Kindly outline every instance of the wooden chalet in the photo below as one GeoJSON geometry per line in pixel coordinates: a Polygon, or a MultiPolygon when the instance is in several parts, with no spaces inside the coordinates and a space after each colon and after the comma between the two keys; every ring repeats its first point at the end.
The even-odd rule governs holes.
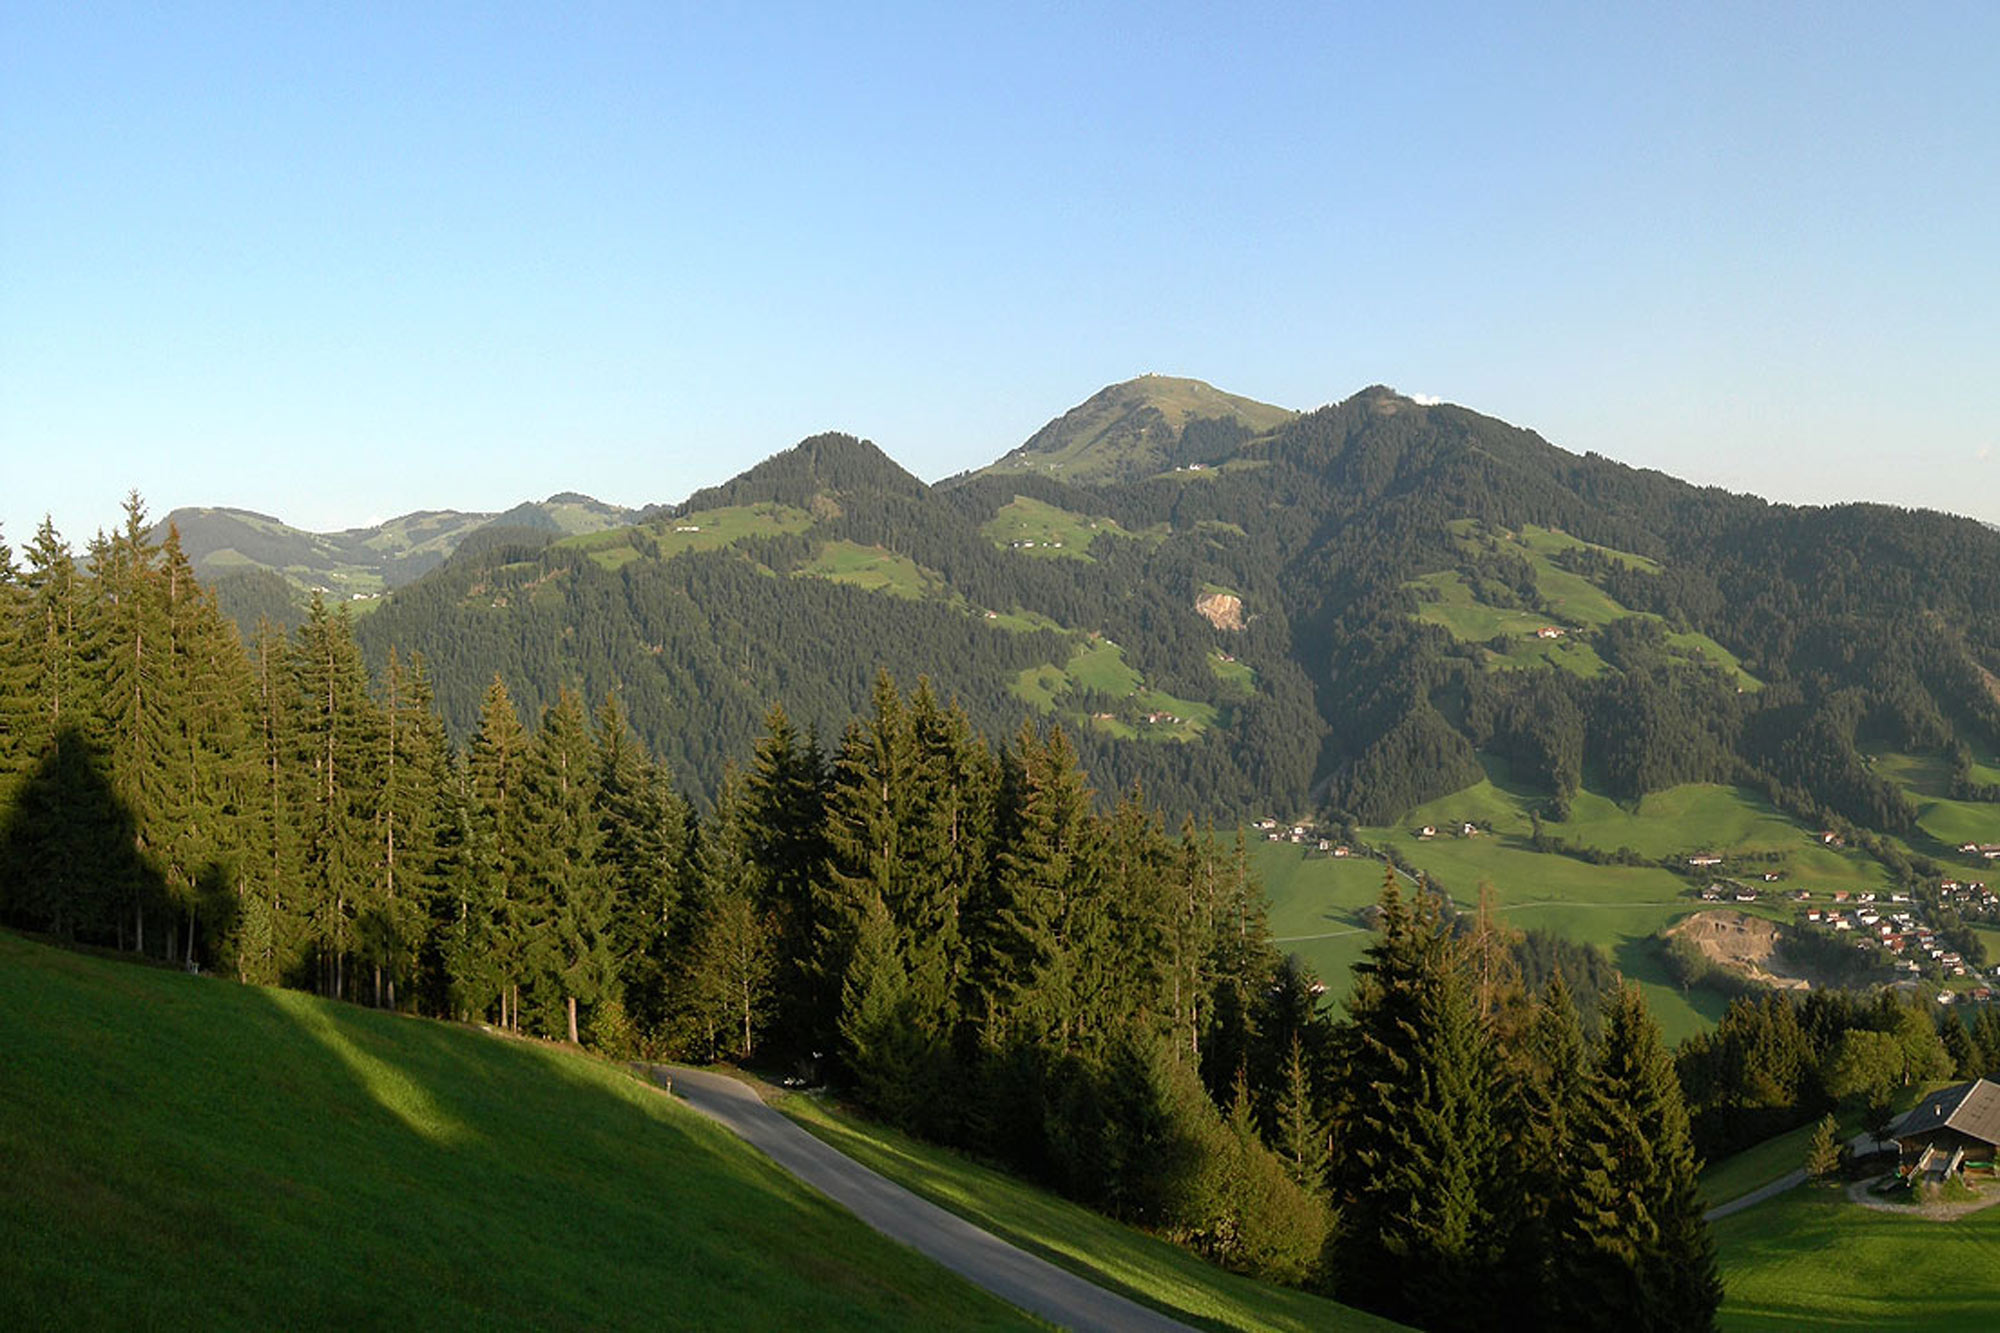
{"type": "Polygon", "coordinates": [[[1933,1093],[1901,1118],[1892,1133],[1899,1150],[1899,1173],[1905,1177],[1940,1180],[1960,1172],[1966,1165],[1992,1167],[2000,1137],[2000,1086],[1982,1078],[1933,1093]]]}

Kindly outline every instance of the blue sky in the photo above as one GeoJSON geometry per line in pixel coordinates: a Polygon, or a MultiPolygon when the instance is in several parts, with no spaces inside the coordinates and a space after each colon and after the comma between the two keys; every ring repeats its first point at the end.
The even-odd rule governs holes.
{"type": "Polygon", "coordinates": [[[985,463],[1103,384],[1148,371],[1192,375],[1258,399],[1310,408],[1379,381],[1529,425],[1562,446],[1791,501],[1874,499],[2000,517],[2000,140],[1991,88],[2000,6],[1968,5],[910,5],[39,5],[0,6],[0,534],[19,550],[45,510],[78,545],[137,487],[153,508],[232,503],[326,530],[420,508],[496,509],[570,488],[631,505],[683,498],[822,428],[866,435],[927,480],[985,463]]]}

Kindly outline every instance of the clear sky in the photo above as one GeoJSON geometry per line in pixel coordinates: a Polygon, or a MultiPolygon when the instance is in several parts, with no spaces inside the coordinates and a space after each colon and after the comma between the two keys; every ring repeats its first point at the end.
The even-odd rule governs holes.
{"type": "Polygon", "coordinates": [[[1785,500],[1876,499],[2000,518],[2000,4],[941,5],[67,4],[0,6],[0,532],[18,551],[45,510],[79,546],[136,486],[153,508],[232,503],[326,530],[420,508],[494,509],[568,489],[631,505],[679,499],[823,428],[866,435],[927,480],[986,463],[1104,384],[1156,370],[1302,409],[1380,381],[1534,427],[1557,444],[1785,500]]]}

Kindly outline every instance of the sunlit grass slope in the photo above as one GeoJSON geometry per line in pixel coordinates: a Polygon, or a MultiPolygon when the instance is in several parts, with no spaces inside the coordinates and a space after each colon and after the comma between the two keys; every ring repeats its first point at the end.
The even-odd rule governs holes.
{"type": "Polygon", "coordinates": [[[719,1129],[613,1066],[563,1050],[268,990],[72,954],[0,935],[0,1327],[243,1327],[734,1328],[1029,1327],[1032,1321],[864,1227],[719,1129]]]}
{"type": "Polygon", "coordinates": [[[786,1095],[775,1104],[820,1138],[893,1180],[1001,1237],[1089,1280],[1197,1326],[1218,1329],[1291,1330],[1389,1330],[1401,1326],[1300,1291],[1271,1285],[1225,1271],[1176,1246],[1116,1222],[949,1151],[922,1144],[896,1132],[837,1111],[817,1097],[786,1095]]]}
{"type": "Polygon", "coordinates": [[[2000,1206],[1944,1222],[1862,1208],[1829,1188],[1802,1188],[1714,1224],[1725,1294],[1720,1323],[1728,1333],[1783,1333],[1804,1329],[1868,1329],[1873,1333],[2000,1328],[2000,1206]]]}
{"type": "MultiPolygon", "coordinates": [[[[1448,524],[1463,550],[1475,558],[1483,554],[1506,555],[1524,561],[1532,572],[1539,607],[1521,607],[1516,590],[1484,587],[1459,570],[1447,569],[1420,576],[1408,585],[1419,594],[1417,619],[1439,626],[1461,640],[1485,645],[1483,660],[1489,670],[1556,667],[1593,678],[1609,668],[1587,640],[1591,632],[1630,617],[1665,622],[1653,613],[1631,611],[1587,577],[1562,567],[1556,559],[1565,552],[1587,550],[1610,562],[1657,575],[1661,567],[1646,557],[1588,543],[1562,532],[1527,525],[1519,533],[1489,528],[1474,519],[1460,519],[1448,524]],[[1565,629],[1564,638],[1538,639],[1537,631],[1548,625],[1565,629]]],[[[1732,676],[1741,690],[1762,688],[1725,647],[1704,635],[1688,631],[1668,631],[1664,638],[1669,652],[1717,668],[1732,676]]]]}

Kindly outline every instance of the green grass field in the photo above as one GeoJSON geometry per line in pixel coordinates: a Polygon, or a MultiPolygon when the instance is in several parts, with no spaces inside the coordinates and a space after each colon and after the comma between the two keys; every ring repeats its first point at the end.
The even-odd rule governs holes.
{"type": "Polygon", "coordinates": [[[1091,560],[1088,549],[1099,536],[1131,536],[1111,518],[1080,515],[1033,498],[1017,496],[982,526],[981,532],[997,545],[1031,557],[1091,560]]]}
{"type": "Polygon", "coordinates": [[[1107,639],[1092,635],[1079,642],[1064,665],[1044,664],[1022,670],[1008,686],[1013,696],[1042,713],[1067,713],[1066,721],[1125,739],[1184,742],[1225,721],[1223,710],[1210,702],[1178,697],[1146,686],[1143,675],[1125,661],[1122,648],[1107,639]],[[1118,710],[1108,716],[1082,714],[1070,697],[1075,690],[1093,690],[1118,701],[1118,710]]]}
{"type": "Polygon", "coordinates": [[[798,576],[823,578],[863,589],[912,600],[951,597],[941,576],[920,566],[908,557],[877,546],[864,546],[846,541],[833,541],[823,544],[815,558],[796,570],[798,576]]]}
{"type": "MultiPolygon", "coordinates": [[[[1480,883],[1491,883],[1504,920],[1517,927],[1540,926],[1603,948],[1626,975],[1640,983],[1668,1039],[1675,1040],[1718,1018],[1724,1004],[1708,991],[1683,992],[1669,981],[1654,936],[1702,904],[1688,896],[1690,881],[1659,866],[1595,865],[1575,858],[1536,853],[1529,844],[1530,814],[1546,796],[1512,781],[1504,762],[1488,758],[1488,780],[1417,809],[1394,827],[1362,830],[1365,841],[1394,848],[1413,865],[1435,877],[1464,905],[1474,903],[1480,883]],[[1461,838],[1454,831],[1468,821],[1488,830],[1477,837],[1461,838]],[[1431,839],[1418,838],[1415,831],[1428,823],[1440,831],[1431,839]]],[[[1706,850],[1726,856],[1721,874],[1757,875],[1775,870],[1785,891],[1887,890],[1892,885],[1885,869],[1856,850],[1824,848],[1815,831],[1788,819],[1748,789],[1692,784],[1645,796],[1632,808],[1585,790],[1572,801],[1571,820],[1545,824],[1553,837],[1608,851],[1628,846],[1648,859],[1679,858],[1706,850]]],[[[1790,904],[1769,897],[1747,910],[1787,921],[1794,915],[1790,904]]]]}
{"type": "Polygon", "coordinates": [[[221,980],[68,953],[0,932],[0,1325],[11,1328],[373,1326],[456,1328],[741,1327],[745,1328],[1034,1327],[1033,1321],[865,1227],[720,1129],[613,1065],[562,1049],[221,980]]]}
{"type": "MultiPolygon", "coordinates": [[[[1900,787],[1917,808],[1920,835],[1908,840],[1917,848],[1951,864],[1965,867],[1968,873],[1982,877],[1985,866],[1958,853],[1957,848],[1967,842],[1983,844],[2000,841],[2000,806],[1950,798],[1951,766],[1944,757],[1873,750],[1867,753],[1873,772],[1900,787]]],[[[1987,783],[1994,779],[1980,775],[1991,770],[1975,764],[1973,780],[1987,783]]]]}
{"type": "Polygon", "coordinates": [[[1751,1333],[1840,1328],[1900,1333],[2000,1328],[2000,1206],[1945,1222],[1864,1209],[1824,1186],[1797,1189],[1713,1225],[1726,1292],[1720,1326],[1731,1333],[1751,1333]]]}
{"type": "MultiPolygon", "coordinates": [[[[1408,585],[1419,593],[1418,620],[1437,625],[1464,642],[1487,644],[1496,639],[1507,639],[1504,651],[1488,650],[1483,662],[1489,670],[1556,668],[1593,678],[1609,668],[1588,641],[1592,631],[1636,615],[1659,621],[1653,614],[1632,611],[1584,577],[1562,568],[1550,558],[1566,550],[1592,549],[1609,560],[1655,574],[1659,565],[1645,557],[1587,543],[1563,532],[1527,526],[1520,534],[1488,529],[1474,519],[1460,519],[1449,525],[1462,548],[1472,555],[1489,550],[1525,560],[1534,572],[1535,589],[1545,609],[1528,610],[1500,605],[1499,589],[1490,597],[1457,570],[1438,571],[1418,577],[1408,585]],[[1537,639],[1536,631],[1549,625],[1570,631],[1562,639],[1537,639]]],[[[1732,674],[1740,690],[1759,690],[1762,684],[1746,672],[1732,653],[1708,636],[1678,630],[1665,635],[1669,651],[1732,674]]]]}
{"type": "Polygon", "coordinates": [[[1200,1328],[1259,1330],[1386,1330],[1401,1326],[1318,1297],[1231,1274],[1170,1243],[1118,1223],[949,1151],[930,1146],[838,1110],[819,1096],[787,1095],[773,1103],[819,1138],[942,1207],[1063,1268],[1200,1328]]]}
{"type": "Polygon", "coordinates": [[[1218,680],[1247,694],[1254,692],[1256,685],[1256,672],[1249,666],[1217,650],[1211,652],[1208,659],[1210,667],[1218,680]]]}
{"type": "Polygon", "coordinates": [[[1358,913],[1381,895],[1384,864],[1369,858],[1312,856],[1289,842],[1268,843],[1252,830],[1251,865],[1266,893],[1268,926],[1279,948],[1308,962],[1327,988],[1327,999],[1342,1007],[1351,983],[1351,970],[1373,938],[1358,913]]]}
{"type": "MultiPolygon", "coordinates": [[[[1802,1167],[1817,1125],[1809,1124],[1753,1146],[1717,1162],[1706,1164],[1700,1175],[1700,1187],[1705,1203],[1711,1208],[1737,1199],[1802,1167]]],[[[1863,1113],[1852,1108],[1839,1116],[1840,1133],[1844,1140],[1862,1132],[1863,1113]]],[[[1899,1110],[1917,1100],[1913,1095],[1899,1098],[1899,1110]]]]}
{"type": "MultiPolygon", "coordinates": [[[[1591,550],[1611,560],[1648,573],[1658,573],[1661,567],[1650,558],[1585,541],[1564,532],[1528,524],[1513,536],[1519,544],[1539,555],[1548,556],[1571,550],[1591,550]]],[[[1462,535],[1468,535],[1472,528],[1462,520],[1453,526],[1462,535]]]]}
{"type": "Polygon", "coordinates": [[[815,519],[806,511],[772,502],[760,502],[752,505],[723,507],[632,528],[619,528],[562,538],[556,546],[584,551],[597,563],[612,570],[640,557],[640,541],[658,550],[660,558],[669,558],[685,552],[721,549],[747,537],[803,533],[812,527],[815,519]]]}

